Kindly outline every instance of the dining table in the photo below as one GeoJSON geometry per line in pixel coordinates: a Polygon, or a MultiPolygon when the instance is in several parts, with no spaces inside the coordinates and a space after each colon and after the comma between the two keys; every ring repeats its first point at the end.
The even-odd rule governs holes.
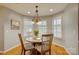
{"type": "MultiPolygon", "coordinates": [[[[26,39],[27,42],[32,43],[35,48],[36,43],[37,44],[41,44],[42,42],[42,38],[40,37],[36,37],[38,38],[30,38],[26,39]]],[[[43,43],[44,42],[48,40],[43,39],[43,43]]]]}
{"type": "MultiPolygon", "coordinates": [[[[39,55],[40,53],[41,52],[37,51],[36,46],[38,46],[42,44],[42,38],[40,37],[36,37],[38,38],[29,38],[25,40],[30,43],[34,46],[34,49],[32,50],[33,54],[32,52],[33,55],[38,54],[39,55]]],[[[46,41],[48,40],[43,40],[46,41]]]]}
{"type": "Polygon", "coordinates": [[[37,44],[41,44],[42,43],[42,39],[40,38],[29,38],[25,40],[28,41],[26,42],[32,43],[35,48],[36,43],[37,44]]]}

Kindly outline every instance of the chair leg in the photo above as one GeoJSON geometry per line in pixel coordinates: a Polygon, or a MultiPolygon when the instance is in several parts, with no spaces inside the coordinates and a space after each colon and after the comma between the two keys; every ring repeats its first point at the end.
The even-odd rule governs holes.
{"type": "Polygon", "coordinates": [[[49,55],[51,55],[51,51],[49,51],[49,55]]]}
{"type": "Polygon", "coordinates": [[[21,56],[23,52],[23,48],[21,51],[21,56]]]}
{"type": "Polygon", "coordinates": [[[32,56],[32,50],[31,48],[30,53],[32,56]]]}
{"type": "Polygon", "coordinates": [[[24,54],[25,56],[25,52],[26,52],[24,49],[24,54]]]}

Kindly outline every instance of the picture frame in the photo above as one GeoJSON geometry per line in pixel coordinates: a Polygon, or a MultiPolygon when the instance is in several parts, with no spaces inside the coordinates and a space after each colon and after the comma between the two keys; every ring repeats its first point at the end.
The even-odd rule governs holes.
{"type": "Polygon", "coordinates": [[[16,20],[11,20],[11,30],[19,30],[20,28],[20,21],[16,20]]]}

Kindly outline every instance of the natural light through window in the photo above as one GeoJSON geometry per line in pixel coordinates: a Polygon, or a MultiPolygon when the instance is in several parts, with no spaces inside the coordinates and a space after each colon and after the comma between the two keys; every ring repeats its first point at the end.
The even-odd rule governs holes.
{"type": "Polygon", "coordinates": [[[62,18],[60,17],[56,17],[58,18],[54,18],[52,21],[52,31],[54,35],[54,37],[59,38],[63,37],[62,36],[62,18]]]}
{"type": "Polygon", "coordinates": [[[39,35],[43,34],[47,32],[47,22],[45,21],[41,21],[41,24],[38,25],[39,31],[39,35]]]}
{"type": "Polygon", "coordinates": [[[29,37],[30,37],[32,33],[33,27],[32,21],[24,20],[24,36],[29,37]]]}

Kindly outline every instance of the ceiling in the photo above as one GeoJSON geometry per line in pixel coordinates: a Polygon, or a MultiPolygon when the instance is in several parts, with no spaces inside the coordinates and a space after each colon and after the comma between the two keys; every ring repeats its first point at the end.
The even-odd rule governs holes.
{"type": "Polygon", "coordinates": [[[9,3],[11,4],[7,3],[4,3],[0,4],[1,5],[9,8],[23,15],[34,16],[35,14],[35,6],[38,5],[39,7],[38,8],[40,17],[41,16],[46,16],[54,14],[59,12],[63,10],[64,10],[64,8],[69,4],[65,3],[9,3]],[[49,9],[53,9],[52,13],[51,11],[50,13],[49,9]],[[29,14],[26,12],[30,11],[32,13],[29,14]]]}

